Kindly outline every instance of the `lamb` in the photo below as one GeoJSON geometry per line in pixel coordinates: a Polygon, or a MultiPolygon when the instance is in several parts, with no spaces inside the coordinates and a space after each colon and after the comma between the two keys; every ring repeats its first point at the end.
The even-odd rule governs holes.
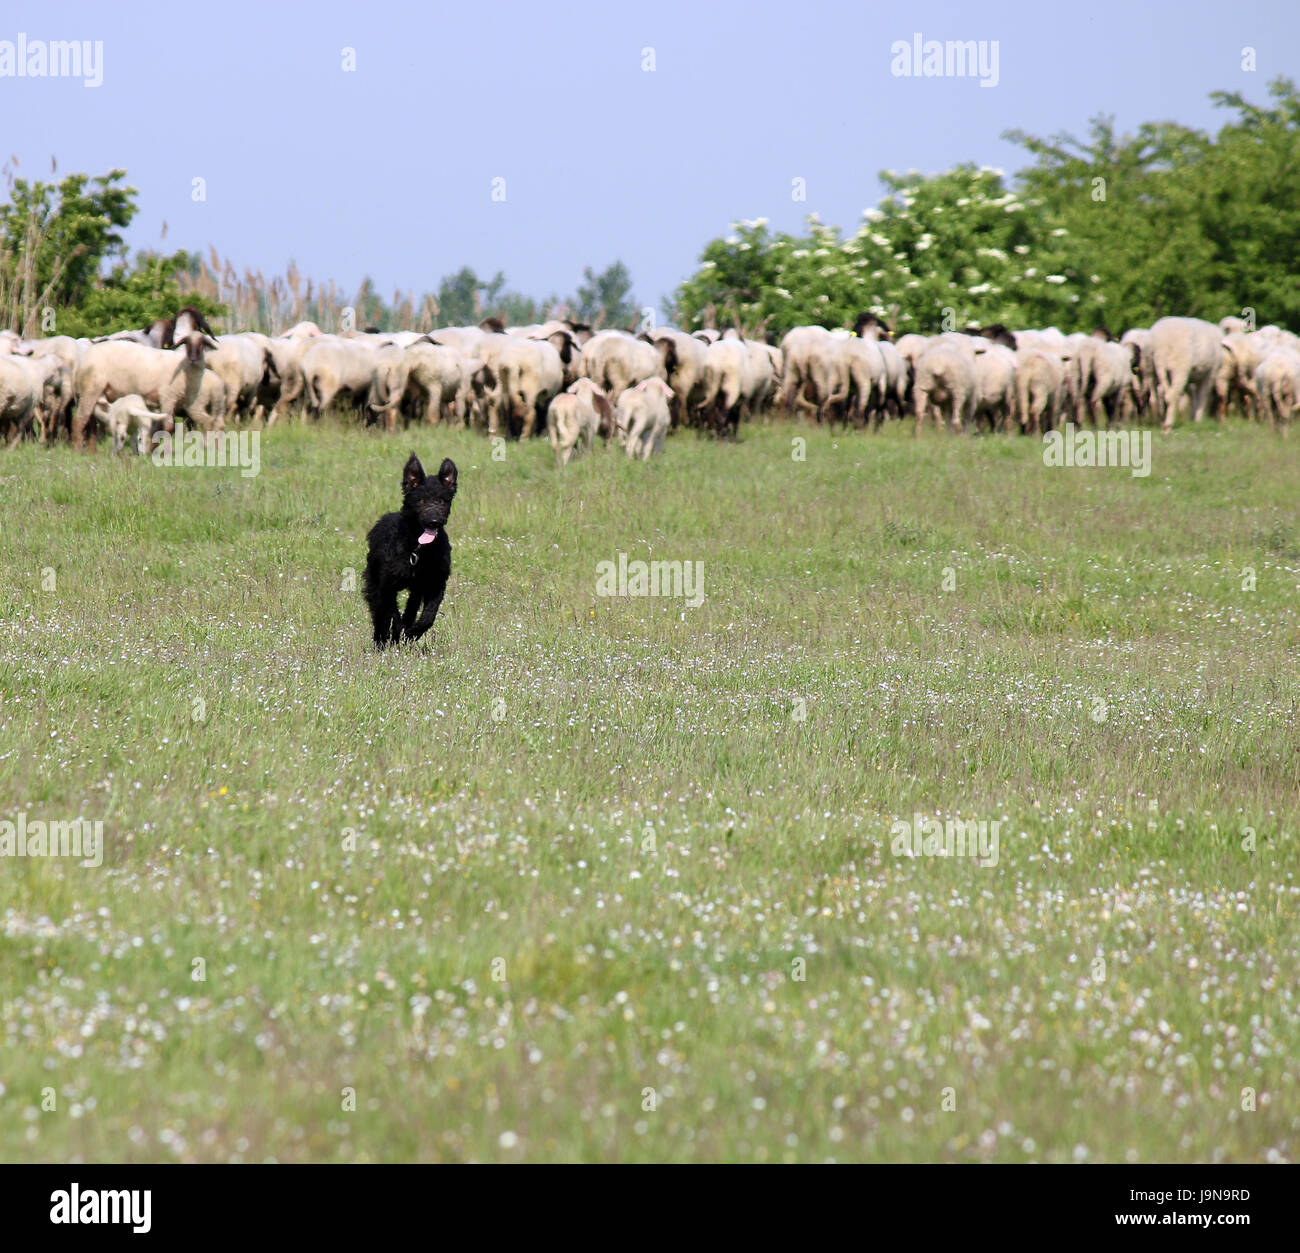
{"type": "Polygon", "coordinates": [[[167,350],[121,341],[92,344],[81,359],[76,372],[76,391],[79,398],[72,423],[72,446],[78,449],[84,447],[86,427],[101,397],[111,401],[133,393],[139,395],[165,418],[172,419],[178,406],[189,406],[197,400],[203,377],[206,353],[219,347],[217,341],[207,334],[193,330],[173,349],[167,350]]]}
{"type": "Polygon", "coordinates": [[[623,391],[618,398],[616,409],[620,439],[629,458],[645,460],[662,451],[671,423],[669,403],[673,397],[672,391],[662,379],[651,378],[623,391]]]}
{"type": "Polygon", "coordinates": [[[148,409],[143,399],[138,394],[128,394],[115,400],[110,404],[102,400],[96,408],[95,416],[103,422],[112,437],[114,452],[121,451],[131,430],[136,430],[136,451],[145,456],[151,449],[155,422],[169,430],[174,429],[156,413],[148,409]]]}
{"type": "Polygon", "coordinates": [[[590,451],[602,427],[607,435],[614,425],[614,411],[605,393],[588,379],[580,379],[550,402],[547,413],[548,435],[559,466],[566,465],[581,451],[590,451]]]}
{"type": "Polygon", "coordinates": [[[674,394],[673,415],[676,425],[685,425],[693,409],[698,408],[704,389],[707,346],[696,337],[677,330],[662,328],[651,332],[651,338],[664,359],[666,379],[674,394]]]}

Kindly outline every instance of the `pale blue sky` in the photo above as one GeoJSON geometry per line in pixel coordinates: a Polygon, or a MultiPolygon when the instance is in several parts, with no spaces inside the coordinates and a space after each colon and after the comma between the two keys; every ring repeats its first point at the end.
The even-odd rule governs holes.
{"type": "Polygon", "coordinates": [[[281,274],[292,256],[311,278],[337,280],[349,294],[368,272],[386,297],[395,286],[422,292],[461,264],[505,272],[511,286],[535,296],[575,289],[583,265],[626,261],[641,304],[655,304],[692,270],[703,244],[740,218],[768,217],[778,229],[797,229],[808,211],[850,229],[880,196],[879,169],[938,171],[963,159],[1013,170],[1026,162],[1000,135],[1007,128],[1082,134],[1091,115],[1112,112],[1123,130],[1157,118],[1213,129],[1222,123],[1207,94],[1221,87],[1264,101],[1267,81],[1281,73],[1300,77],[1300,4],[1293,0],[1095,0],[1075,6],[1035,3],[674,3],[303,3],[134,3],[8,3],[0,14],[0,38],[103,40],[103,85],[0,77],[8,146],[27,176],[44,177],[54,153],[62,171],[125,167],[141,195],[131,245],[155,244],[165,218],[169,247],[216,248],[239,265],[281,274]],[[916,33],[928,39],[997,40],[999,81],[892,77],[890,44],[916,33]],[[1255,73],[1240,68],[1246,44],[1259,51],[1255,73]],[[194,177],[207,180],[206,202],[190,198],[194,177]],[[491,201],[492,179],[505,178],[505,203],[491,201]],[[356,49],[356,72],[342,71],[343,48],[356,49]],[[790,197],[795,177],[806,179],[806,203],[790,197]],[[655,72],[641,69],[646,47],[654,48],[655,72]]]}

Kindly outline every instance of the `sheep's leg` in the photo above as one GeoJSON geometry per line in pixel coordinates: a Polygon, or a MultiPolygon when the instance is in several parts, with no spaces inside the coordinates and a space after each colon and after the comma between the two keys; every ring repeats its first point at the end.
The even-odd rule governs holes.
{"type": "Polygon", "coordinates": [[[1165,374],[1161,381],[1161,390],[1165,413],[1162,430],[1167,431],[1171,430],[1176,420],[1187,385],[1187,375],[1183,372],[1171,372],[1165,374]]]}
{"type": "Polygon", "coordinates": [[[1190,394],[1192,421],[1199,423],[1206,412],[1207,403],[1213,381],[1211,376],[1207,375],[1203,381],[1196,385],[1190,394]]]}
{"type": "Polygon", "coordinates": [[[86,429],[95,406],[100,397],[98,393],[87,392],[83,397],[74,414],[72,423],[71,438],[72,447],[77,450],[83,449],[85,442],[86,429]]]}
{"type": "Polygon", "coordinates": [[[914,396],[915,408],[915,417],[914,436],[919,438],[927,416],[928,404],[928,394],[925,390],[917,389],[914,396]]]}

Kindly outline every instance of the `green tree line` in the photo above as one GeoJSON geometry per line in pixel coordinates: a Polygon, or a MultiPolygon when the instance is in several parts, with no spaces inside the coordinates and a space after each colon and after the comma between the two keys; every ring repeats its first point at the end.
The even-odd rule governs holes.
{"type": "Polygon", "coordinates": [[[933,331],[994,322],[1020,327],[1054,325],[1066,331],[1145,326],[1164,315],[1185,314],[1213,320],[1251,308],[1258,323],[1300,326],[1300,97],[1292,81],[1280,78],[1269,85],[1269,105],[1254,106],[1237,93],[1213,92],[1210,99],[1233,115],[1215,136],[1170,122],[1146,123],[1132,135],[1118,135],[1111,117],[1093,118],[1085,138],[1007,133],[1033,160],[1010,180],[999,170],[963,164],[937,175],[881,173],[888,194],[850,235],[810,217],[803,234],[774,233],[763,219],[740,223],[705,247],[697,270],[676,291],[675,314],[682,326],[735,323],[747,329],[781,332],[797,324],[850,325],[861,310],[869,309],[902,330],[933,331]]]}

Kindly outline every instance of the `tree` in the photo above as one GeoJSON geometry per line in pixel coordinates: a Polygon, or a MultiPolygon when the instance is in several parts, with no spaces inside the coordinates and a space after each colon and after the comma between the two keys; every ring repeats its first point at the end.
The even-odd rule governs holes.
{"type": "Polygon", "coordinates": [[[1066,332],[1148,325],[1163,314],[1191,314],[1212,320],[1253,309],[1257,323],[1300,324],[1300,290],[1293,278],[1300,264],[1300,94],[1288,79],[1270,84],[1271,106],[1254,106],[1235,93],[1213,93],[1215,103],[1237,114],[1215,137],[1169,122],[1144,124],[1132,135],[1119,135],[1111,118],[1094,117],[1084,141],[1067,134],[1042,139],[1019,130],[1006,133],[1035,158],[1008,186],[1000,171],[963,164],[936,176],[881,174],[889,193],[849,238],[812,217],[803,235],[771,234],[764,220],[738,223],[730,236],[707,244],[698,270],[679,287],[674,306],[682,326],[698,326],[711,319],[780,331],[802,322],[844,327],[867,309],[904,330],[935,331],[994,321],[1024,327],[1055,325],[1066,332]]]}
{"type": "Polygon", "coordinates": [[[1000,171],[966,165],[933,177],[887,171],[880,176],[891,192],[848,239],[812,215],[805,236],[772,235],[764,219],[736,224],[734,234],[706,246],[700,271],[680,287],[675,305],[682,325],[699,325],[710,314],[753,333],[760,327],[780,333],[797,324],[851,325],[858,313],[868,309],[903,332],[954,329],[972,322],[1002,321],[1027,325],[1066,318],[1088,278],[1066,263],[1060,240],[1046,228],[1034,205],[1006,188],[1000,171]]]}
{"type": "Polygon", "coordinates": [[[117,169],[93,179],[83,174],[71,174],[57,184],[16,178],[6,166],[5,176],[9,199],[0,208],[0,308],[7,322],[29,334],[39,321],[42,308],[75,304],[84,298],[100,272],[101,264],[124,246],[121,232],[136,214],[135,189],[121,184],[126,172],[117,169]]]}
{"type": "Polygon", "coordinates": [[[62,334],[91,337],[111,333],[118,330],[143,328],[157,319],[173,316],[180,307],[188,304],[198,308],[210,321],[226,315],[226,306],[195,291],[182,291],[177,276],[189,269],[193,259],[186,251],[179,251],[170,255],[147,252],[137,254],[133,265],[119,262],[105,279],[90,289],[81,304],[56,311],[55,329],[62,334]]]}
{"type": "Polygon", "coordinates": [[[622,261],[616,261],[599,273],[594,273],[590,265],[583,268],[583,281],[569,304],[577,320],[596,327],[630,326],[637,320],[638,312],[631,291],[632,282],[630,273],[622,261]]]}

